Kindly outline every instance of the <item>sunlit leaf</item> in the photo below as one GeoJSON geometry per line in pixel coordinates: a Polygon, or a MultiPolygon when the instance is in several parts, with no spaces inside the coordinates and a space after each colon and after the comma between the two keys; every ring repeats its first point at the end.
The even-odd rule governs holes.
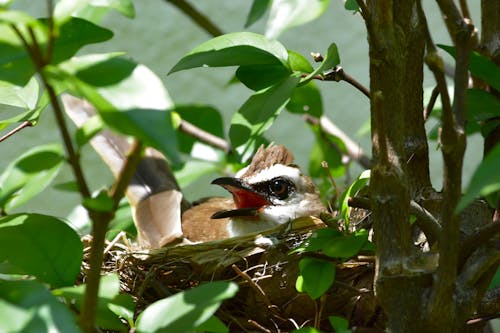
{"type": "Polygon", "coordinates": [[[196,332],[201,332],[220,333],[228,333],[229,331],[228,327],[219,319],[215,316],[212,316],[206,321],[195,329],[196,332]]]}
{"type": "Polygon", "coordinates": [[[19,206],[32,198],[38,194],[49,185],[58,173],[64,161],[63,151],[61,146],[57,144],[49,144],[33,148],[20,156],[6,167],[6,169],[0,177],[0,207],[4,210],[9,210],[19,206]]]}
{"type": "Polygon", "coordinates": [[[288,53],[282,44],[276,41],[266,39],[263,35],[247,32],[239,32],[224,35],[214,38],[198,46],[188,53],[171,69],[169,74],[182,70],[199,67],[245,66],[246,65],[282,65],[287,67],[288,53]]]}
{"type": "MultiPolygon", "coordinates": [[[[80,49],[86,45],[94,43],[102,42],[111,38],[113,34],[110,30],[98,26],[92,23],[82,19],[72,17],[60,27],[57,35],[54,41],[52,63],[58,63],[71,57],[80,49]]],[[[29,55],[19,41],[5,40],[0,38],[0,80],[7,81],[17,85],[24,86],[36,71],[29,55]]],[[[43,51],[46,47],[47,40],[39,40],[40,47],[43,51]]],[[[46,33],[39,32],[39,34],[46,36],[46,33]]],[[[46,20],[41,23],[47,24],[46,20]]]]}
{"type": "Polygon", "coordinates": [[[335,265],[331,262],[313,258],[302,258],[299,263],[301,280],[296,285],[298,292],[305,292],[313,299],[317,299],[327,291],[332,285],[335,278],[335,265]]]}
{"type": "Polygon", "coordinates": [[[299,53],[292,50],[288,50],[288,54],[289,56],[288,60],[291,70],[295,71],[299,71],[305,73],[309,73],[313,71],[313,68],[309,62],[304,56],[299,53]]]}
{"type": "Polygon", "coordinates": [[[479,196],[485,196],[500,190],[500,174],[499,170],[500,162],[500,144],[497,144],[487,155],[475,171],[467,188],[464,195],[459,202],[455,210],[457,213],[461,211],[474,201],[475,198],[479,196]]]}
{"type": "Polygon", "coordinates": [[[244,27],[247,28],[253,24],[257,21],[264,15],[268,8],[271,0],[253,0],[253,2],[250,10],[247,16],[247,19],[245,24],[244,27]]]}
{"type": "Polygon", "coordinates": [[[269,38],[276,38],[285,30],[289,28],[307,23],[322,15],[326,10],[329,4],[330,0],[273,0],[267,24],[265,35],[269,38]]]}
{"type": "Polygon", "coordinates": [[[104,125],[101,118],[97,116],[92,116],[89,120],[85,122],[83,126],[79,127],[76,131],[75,135],[76,141],[79,147],[81,147],[88,143],[90,140],[104,128],[104,125]]]}
{"type": "Polygon", "coordinates": [[[242,161],[246,161],[256,149],[261,136],[271,125],[289,100],[292,92],[299,81],[299,77],[293,75],[270,87],[255,93],[250,97],[233,117],[231,124],[229,135],[233,149],[241,156],[242,161]]]}
{"type": "Polygon", "coordinates": [[[6,216],[0,219],[0,261],[7,261],[19,269],[19,273],[32,275],[44,282],[56,287],[65,286],[73,284],[80,270],[82,259],[83,246],[77,233],[63,221],[54,217],[37,214],[19,214],[6,216]]]}
{"type": "Polygon", "coordinates": [[[369,182],[370,176],[370,170],[364,170],[348,188],[342,195],[340,202],[341,202],[341,214],[347,226],[349,223],[349,218],[350,208],[348,204],[348,201],[351,197],[356,195],[358,191],[362,188],[369,182]]]}
{"type": "Polygon", "coordinates": [[[36,106],[38,98],[39,88],[38,82],[33,76],[25,86],[20,86],[14,85],[8,82],[0,81],[0,104],[8,105],[17,107],[28,110],[33,110],[36,106]]]}
{"type": "Polygon", "coordinates": [[[0,331],[5,332],[81,332],[77,325],[75,316],[72,312],[47,290],[45,286],[35,281],[28,280],[14,281],[10,281],[0,280],[0,297],[2,306],[0,306],[0,313],[2,313],[2,320],[0,320],[0,331]],[[10,330],[19,325],[23,326],[18,330],[10,330]],[[4,311],[5,307],[9,310],[4,311]]]}
{"type": "Polygon", "coordinates": [[[82,12],[89,7],[96,7],[103,8],[108,10],[113,9],[125,16],[129,18],[134,18],[135,12],[132,0],[81,0],[77,1],[73,0],[60,0],[56,5],[54,11],[54,16],[57,22],[64,22],[72,16],[76,16],[80,17],[82,12]]]}
{"type": "Polygon", "coordinates": [[[183,291],[176,294],[153,303],[140,314],[137,320],[137,327],[136,332],[140,333],[147,332],[187,332],[192,331],[211,317],[223,301],[234,296],[238,289],[238,285],[232,282],[217,281],[209,283],[203,284],[195,288],[183,291]]]}

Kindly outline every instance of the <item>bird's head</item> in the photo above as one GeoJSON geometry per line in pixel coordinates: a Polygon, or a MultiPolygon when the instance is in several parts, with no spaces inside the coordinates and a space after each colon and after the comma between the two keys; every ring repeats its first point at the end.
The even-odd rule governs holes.
{"type": "Polygon", "coordinates": [[[249,166],[237,173],[236,177],[224,177],[215,179],[212,183],[223,187],[232,194],[235,205],[235,209],[216,212],[211,218],[231,218],[233,233],[237,234],[263,230],[281,224],[286,223],[296,218],[311,215],[318,215],[324,208],[317,189],[308,176],[302,174],[298,166],[291,164],[293,157],[284,146],[271,146],[266,149],[260,148],[249,166]]]}

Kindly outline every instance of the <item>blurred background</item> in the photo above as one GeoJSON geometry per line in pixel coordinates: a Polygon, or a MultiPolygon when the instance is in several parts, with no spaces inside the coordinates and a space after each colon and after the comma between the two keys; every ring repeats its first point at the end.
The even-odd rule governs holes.
{"type": "MultiPolygon", "coordinates": [[[[194,47],[212,38],[166,0],[135,1],[136,18],[131,20],[112,12],[100,23],[114,32],[115,36],[108,42],[85,47],[80,54],[125,51],[130,58],[149,67],[162,79],[173,101],[178,104],[197,103],[212,105],[222,113],[227,130],[231,118],[252,92],[241,84],[227,84],[234,73],[234,68],[202,68],[179,72],[167,77],[168,72],[179,59],[194,47]]],[[[343,0],[332,0],[325,14],[313,22],[285,31],[278,39],[285,47],[309,57],[310,52],[324,53],[331,42],[337,43],[343,69],[363,84],[369,87],[368,50],[365,27],[361,17],[345,10],[343,0]]],[[[323,97],[324,113],[369,154],[371,150],[369,132],[363,131],[369,118],[369,101],[364,95],[345,83],[327,82],[317,82],[323,97]]],[[[297,163],[306,171],[314,137],[301,117],[284,111],[268,132],[266,137],[271,141],[286,145],[295,155],[297,163]]],[[[59,141],[59,135],[51,112],[44,112],[37,126],[22,131],[1,144],[0,170],[26,150],[42,143],[59,141]]],[[[244,26],[252,1],[219,0],[215,1],[190,1],[193,5],[207,16],[225,33],[245,30],[244,26]]],[[[64,217],[79,203],[79,196],[50,188],[18,210],[43,213],[64,217]]],[[[83,153],[83,164],[86,175],[94,191],[112,182],[112,175],[89,146],[83,153]]],[[[424,7],[435,43],[451,44],[435,1],[423,1],[424,7]]],[[[218,175],[212,174],[201,179],[183,189],[188,201],[211,195],[226,195],[223,191],[209,182],[218,175]]],[[[482,155],[482,143],[480,137],[475,136],[468,142],[464,169],[466,185],[482,155]]],[[[431,158],[431,174],[434,187],[441,190],[442,162],[437,142],[432,141],[429,147],[431,158]]],[[[25,10],[37,17],[46,16],[46,1],[16,0],[14,8],[25,10]]],[[[469,1],[475,26],[480,26],[479,1],[469,1]]],[[[72,180],[71,170],[66,166],[56,179],[56,184],[72,180]]],[[[266,16],[246,30],[261,33],[265,31],[266,21],[266,16]]],[[[425,87],[432,89],[434,82],[431,72],[425,71],[425,87]]],[[[1,114],[16,112],[0,105],[1,114]]],[[[352,175],[357,176],[361,169],[353,168],[352,175]]],[[[448,63],[453,64],[451,59],[443,55],[448,63]]],[[[428,125],[428,129],[433,127],[432,120],[428,125]]]]}

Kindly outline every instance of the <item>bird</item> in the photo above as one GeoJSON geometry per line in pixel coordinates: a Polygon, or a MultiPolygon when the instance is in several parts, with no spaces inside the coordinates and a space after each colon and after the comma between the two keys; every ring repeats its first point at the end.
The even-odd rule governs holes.
{"type": "Polygon", "coordinates": [[[292,163],[294,158],[291,152],[282,145],[272,145],[266,148],[262,144],[257,151],[249,165],[241,170],[233,177],[222,177],[214,179],[211,184],[218,185],[229,191],[233,198],[210,198],[186,211],[182,216],[182,227],[184,236],[191,241],[207,241],[242,236],[271,229],[300,217],[315,216],[326,210],[317,188],[309,177],[303,174],[298,166],[292,163]]]}
{"type": "MultiPolygon", "coordinates": [[[[286,224],[296,218],[310,216],[317,216],[326,209],[322,203],[318,190],[309,177],[303,174],[298,166],[293,163],[294,156],[285,146],[272,144],[266,148],[261,145],[248,166],[237,172],[234,177],[218,177],[211,183],[222,187],[231,193],[233,197],[212,197],[191,205],[184,197],[165,156],[155,149],[148,147],[127,188],[126,195],[131,207],[133,220],[137,230],[137,242],[140,249],[153,249],[188,242],[202,242],[220,240],[259,232],[286,224]]],[[[126,138],[105,129],[93,137],[90,142],[92,146],[108,166],[115,177],[119,176],[131,144],[126,138]]],[[[86,101],[66,94],[62,98],[66,113],[77,126],[81,127],[97,113],[94,107],[86,101]]]]}

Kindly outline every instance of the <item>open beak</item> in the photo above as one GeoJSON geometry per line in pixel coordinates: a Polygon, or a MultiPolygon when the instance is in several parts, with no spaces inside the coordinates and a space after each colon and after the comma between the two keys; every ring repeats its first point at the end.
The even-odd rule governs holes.
{"type": "Polygon", "coordinates": [[[227,177],[221,177],[212,181],[212,184],[220,185],[231,193],[234,201],[237,208],[233,210],[225,210],[217,212],[211,216],[212,219],[217,219],[231,217],[253,217],[258,216],[259,210],[263,207],[269,204],[268,200],[261,194],[257,192],[248,184],[239,178],[227,177]]]}

